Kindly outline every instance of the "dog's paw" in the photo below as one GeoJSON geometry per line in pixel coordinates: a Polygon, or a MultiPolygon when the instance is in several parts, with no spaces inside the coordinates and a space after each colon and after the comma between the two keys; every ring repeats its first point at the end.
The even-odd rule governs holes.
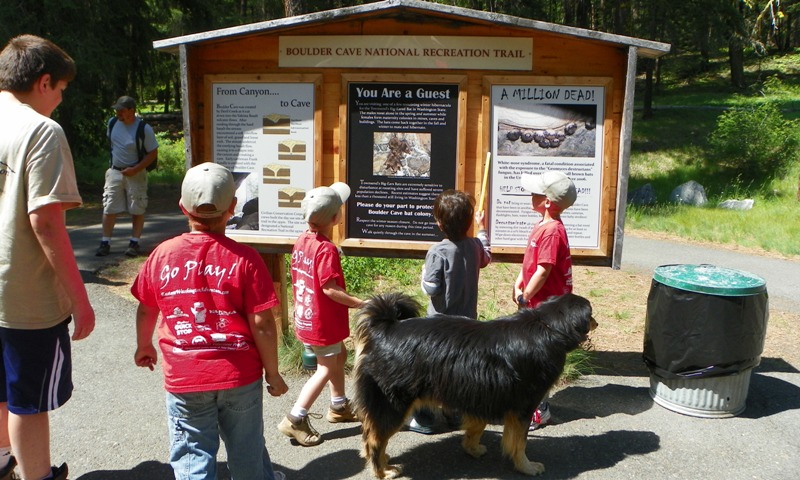
{"type": "Polygon", "coordinates": [[[487,448],[482,444],[478,443],[474,444],[467,444],[465,441],[462,446],[466,452],[470,455],[475,458],[479,458],[487,452],[487,448]]]}
{"type": "Polygon", "coordinates": [[[520,462],[515,465],[516,470],[526,475],[533,476],[539,475],[545,471],[545,467],[542,463],[527,461],[523,462],[520,462]]]}
{"type": "Polygon", "coordinates": [[[376,472],[376,477],[382,479],[392,479],[401,476],[403,470],[399,466],[395,465],[390,465],[379,473],[376,472]]]}

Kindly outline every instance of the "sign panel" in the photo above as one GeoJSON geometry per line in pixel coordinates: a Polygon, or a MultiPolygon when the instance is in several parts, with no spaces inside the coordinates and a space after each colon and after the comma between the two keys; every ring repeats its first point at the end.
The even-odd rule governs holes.
{"type": "Polygon", "coordinates": [[[408,241],[440,241],[443,237],[432,216],[432,207],[435,199],[443,190],[455,188],[458,147],[458,110],[459,84],[353,82],[348,84],[347,151],[347,182],[352,190],[347,209],[347,237],[351,238],[408,241]]]}
{"type": "Polygon", "coordinates": [[[279,67],[284,68],[298,67],[323,68],[377,68],[519,70],[528,71],[532,69],[533,47],[531,38],[493,37],[387,35],[351,36],[320,35],[316,36],[281,36],[279,40],[279,67]]]}
{"type": "Polygon", "coordinates": [[[236,181],[238,202],[235,216],[227,228],[239,234],[267,234],[271,236],[296,238],[306,227],[299,208],[306,191],[314,187],[315,131],[314,118],[315,108],[315,83],[232,82],[212,80],[210,87],[211,136],[213,160],[231,170],[236,181]]]}
{"type": "Polygon", "coordinates": [[[568,233],[571,249],[595,249],[600,247],[600,226],[603,153],[603,125],[605,98],[605,88],[601,86],[581,85],[491,85],[492,145],[490,227],[492,246],[524,247],[534,223],[541,220],[541,216],[532,211],[530,194],[521,189],[520,178],[523,173],[535,174],[548,170],[560,170],[569,176],[576,185],[578,196],[576,203],[561,215],[568,233]]]}

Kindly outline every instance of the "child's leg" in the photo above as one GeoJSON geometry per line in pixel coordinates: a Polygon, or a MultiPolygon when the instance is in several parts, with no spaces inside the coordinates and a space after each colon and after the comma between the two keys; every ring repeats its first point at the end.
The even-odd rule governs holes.
{"type": "Polygon", "coordinates": [[[301,390],[292,412],[293,415],[298,416],[298,410],[303,409],[307,412],[321,393],[326,384],[330,384],[331,396],[334,397],[334,389],[344,395],[344,366],[346,359],[346,351],[342,342],[333,345],[325,346],[311,346],[317,357],[317,370],[307,381],[301,390]]]}
{"type": "Polygon", "coordinates": [[[263,423],[263,384],[260,380],[248,385],[221,391],[219,397],[219,412],[220,433],[228,455],[228,467],[234,479],[261,479],[273,480],[274,474],[271,462],[265,445],[263,423]]]}
{"type": "Polygon", "coordinates": [[[349,400],[346,396],[345,381],[345,367],[347,359],[347,351],[342,343],[342,350],[333,360],[330,371],[331,376],[329,381],[330,389],[331,403],[326,418],[330,423],[349,422],[359,421],[357,417],[351,408],[349,400]]]}
{"type": "Polygon", "coordinates": [[[170,463],[177,479],[198,480],[217,477],[217,463],[216,458],[219,446],[218,411],[218,391],[210,391],[184,394],[175,394],[167,393],[167,402],[168,426],[170,437],[170,463]]]}
{"type": "Polygon", "coordinates": [[[302,388],[297,400],[291,411],[278,425],[278,430],[288,437],[293,438],[300,444],[304,446],[313,446],[319,444],[322,440],[319,434],[311,425],[308,418],[308,411],[331,378],[331,368],[334,356],[339,352],[327,350],[331,347],[318,347],[314,346],[313,349],[317,357],[317,368],[315,372],[306,382],[302,388]]]}
{"type": "Polygon", "coordinates": [[[331,381],[332,371],[336,369],[334,358],[330,356],[326,357],[317,355],[317,370],[305,383],[300,393],[293,409],[293,415],[297,416],[297,409],[303,409],[307,412],[314,403],[326,385],[331,381]]]}
{"type": "Polygon", "coordinates": [[[345,367],[347,359],[347,351],[343,344],[342,345],[340,353],[334,357],[334,361],[331,366],[329,384],[332,403],[338,399],[346,400],[345,381],[345,367]]]}

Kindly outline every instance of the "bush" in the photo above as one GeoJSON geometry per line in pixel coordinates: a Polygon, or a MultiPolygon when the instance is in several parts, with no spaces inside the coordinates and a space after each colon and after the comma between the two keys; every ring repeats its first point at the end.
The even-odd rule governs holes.
{"type": "Polygon", "coordinates": [[[158,151],[158,167],[149,173],[149,178],[152,183],[180,183],[186,171],[185,143],[183,137],[181,137],[174,141],[168,132],[160,132],[156,134],[159,146],[158,151]]]}
{"type": "Polygon", "coordinates": [[[798,147],[800,147],[799,122],[785,119],[775,102],[768,102],[758,106],[728,110],[718,118],[716,128],[709,141],[713,158],[722,169],[739,176],[763,183],[784,174],[798,157],[798,147]]]}
{"type": "Polygon", "coordinates": [[[416,285],[420,274],[422,265],[421,261],[406,259],[395,259],[346,256],[342,256],[342,267],[347,284],[347,290],[356,295],[370,295],[375,293],[378,280],[383,280],[396,285],[416,285]]]}

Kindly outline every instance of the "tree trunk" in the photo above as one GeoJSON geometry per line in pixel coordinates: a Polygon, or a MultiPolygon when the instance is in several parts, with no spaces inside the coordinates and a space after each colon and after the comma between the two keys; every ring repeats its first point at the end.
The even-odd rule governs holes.
{"type": "Polygon", "coordinates": [[[653,73],[655,60],[651,59],[646,59],[643,61],[646,73],[643,102],[643,119],[647,119],[652,118],[653,114],[652,106],[653,90],[653,73]]]}
{"type": "Polygon", "coordinates": [[[306,9],[304,0],[284,0],[284,13],[286,17],[296,16],[301,14],[306,13],[306,9]]]}
{"type": "Polygon", "coordinates": [[[741,40],[734,36],[733,35],[729,41],[729,54],[730,76],[732,85],[737,88],[743,88],[746,86],[744,76],[744,48],[741,40]]]}

